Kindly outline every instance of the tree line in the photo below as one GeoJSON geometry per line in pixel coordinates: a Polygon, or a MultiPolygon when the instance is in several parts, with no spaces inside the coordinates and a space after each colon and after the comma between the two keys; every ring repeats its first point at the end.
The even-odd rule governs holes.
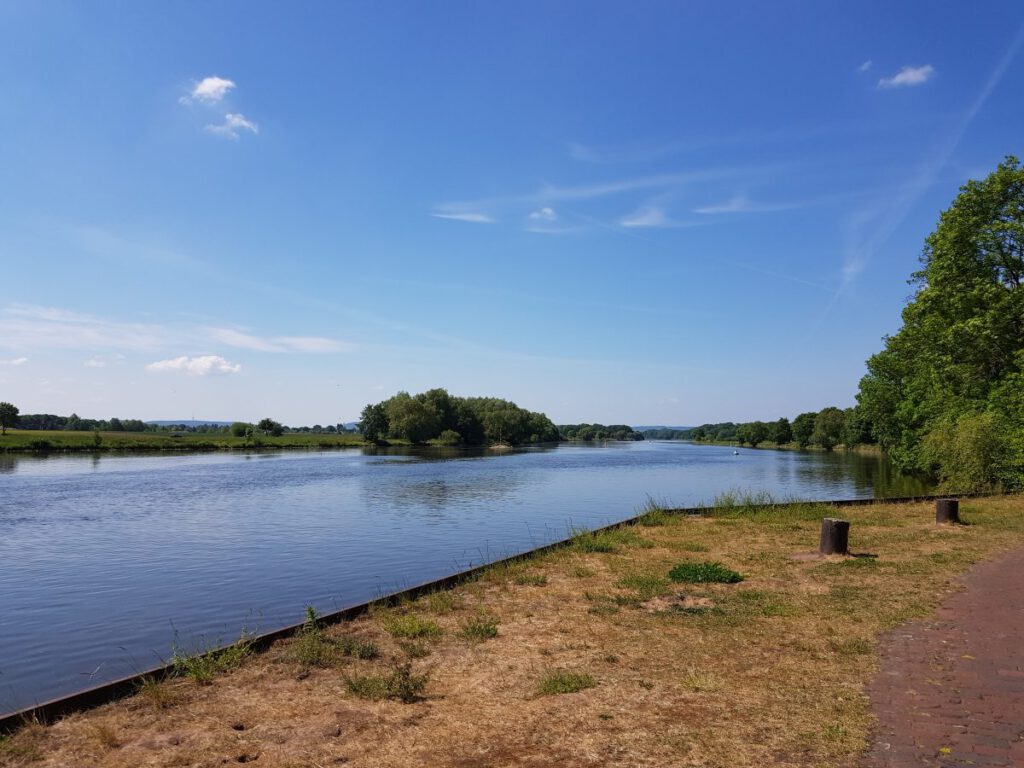
{"type": "Polygon", "coordinates": [[[18,408],[11,403],[3,402],[0,406],[0,430],[17,427],[24,430],[168,433],[183,432],[203,434],[230,434],[236,436],[243,436],[254,433],[277,436],[285,434],[307,433],[318,434],[350,434],[356,431],[342,423],[324,426],[317,424],[310,426],[290,427],[268,418],[257,423],[237,422],[230,424],[157,424],[135,419],[120,418],[98,419],[83,418],[74,413],[69,416],[61,416],[53,414],[21,414],[18,408]]]}
{"type": "Polygon", "coordinates": [[[558,425],[557,429],[562,440],[570,441],[584,441],[607,440],[638,441],[646,439],[643,434],[626,425],[608,425],[583,423],[572,425],[558,425]]]}
{"type": "Polygon", "coordinates": [[[755,447],[762,444],[772,444],[779,446],[794,444],[801,448],[819,447],[829,451],[841,445],[847,448],[875,443],[870,424],[859,407],[846,408],[828,407],[818,412],[802,412],[791,421],[786,417],[774,421],[728,422],[701,425],[688,431],[688,438],[698,442],[734,442],[755,447]]]}
{"type": "Polygon", "coordinates": [[[526,410],[509,401],[497,398],[452,396],[445,389],[437,388],[415,395],[402,391],[388,399],[375,404],[369,404],[363,409],[359,426],[365,440],[379,442],[390,438],[407,440],[413,444],[434,443],[444,445],[520,444],[554,442],[559,440],[559,430],[545,414],[526,410]]]}

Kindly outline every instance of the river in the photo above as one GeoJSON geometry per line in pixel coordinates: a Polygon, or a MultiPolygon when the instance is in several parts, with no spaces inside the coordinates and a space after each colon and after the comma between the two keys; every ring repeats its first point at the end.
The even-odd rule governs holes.
{"type": "Polygon", "coordinates": [[[242,631],[265,631],[301,620],[306,604],[327,612],[565,537],[571,528],[594,527],[633,516],[649,497],[674,506],[693,506],[731,489],[767,490],[777,498],[829,499],[912,495],[930,492],[919,480],[898,475],[884,458],[856,454],[742,449],[654,441],[537,448],[498,454],[481,451],[391,449],[141,456],[52,456],[44,458],[0,456],[0,712],[9,711],[149,668],[168,660],[175,646],[188,650],[230,642],[242,631]]]}

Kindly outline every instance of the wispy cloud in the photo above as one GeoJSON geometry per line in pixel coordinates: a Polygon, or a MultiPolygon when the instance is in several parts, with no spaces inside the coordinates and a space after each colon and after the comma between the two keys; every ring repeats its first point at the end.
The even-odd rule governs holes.
{"type": "Polygon", "coordinates": [[[184,104],[190,104],[193,100],[208,104],[214,104],[220,102],[230,90],[237,88],[234,81],[216,76],[209,76],[196,83],[187,96],[183,96],[179,101],[184,104]]]}
{"type": "Polygon", "coordinates": [[[473,223],[494,223],[497,221],[489,215],[478,211],[461,211],[441,209],[430,214],[436,218],[473,223]]]}
{"type": "Polygon", "coordinates": [[[931,78],[935,71],[931,64],[927,64],[919,67],[905,66],[896,74],[890,77],[882,78],[878,81],[878,88],[883,89],[916,86],[924,83],[931,78]]]}
{"type": "Polygon", "coordinates": [[[28,362],[28,357],[18,357],[13,359],[5,360],[0,360],[0,365],[5,366],[19,366],[23,365],[28,362]]]}
{"type": "Polygon", "coordinates": [[[125,323],[106,320],[90,315],[50,307],[16,304],[4,308],[0,313],[0,347],[30,350],[44,348],[83,350],[109,348],[132,349],[153,349],[162,345],[166,339],[166,331],[160,326],[137,323],[125,323]]]}
{"type": "Polygon", "coordinates": [[[238,348],[269,352],[305,352],[320,353],[346,351],[351,346],[338,340],[321,337],[280,336],[261,337],[231,328],[214,327],[208,329],[211,336],[216,341],[238,348]]]}
{"type": "Polygon", "coordinates": [[[751,169],[722,168],[672,173],[664,173],[603,182],[571,186],[544,186],[536,197],[548,200],[581,200],[602,197],[646,189],[669,188],[699,182],[725,178],[747,172],[751,169]]]}
{"type": "Polygon", "coordinates": [[[546,206],[533,211],[529,214],[528,218],[533,221],[538,221],[551,222],[556,221],[558,217],[556,212],[552,207],[546,206]]]}
{"type": "Polygon", "coordinates": [[[107,366],[107,362],[103,359],[98,357],[94,357],[85,361],[83,365],[89,368],[104,368],[107,366]]]}
{"type": "Polygon", "coordinates": [[[233,374],[241,371],[241,365],[228,362],[225,358],[215,355],[206,355],[194,357],[183,356],[155,362],[145,366],[146,370],[152,372],[178,372],[193,376],[205,376],[213,374],[233,374]]]}
{"type": "Polygon", "coordinates": [[[668,215],[662,202],[663,196],[657,196],[638,208],[627,216],[619,220],[618,225],[630,230],[645,228],[678,228],[698,226],[705,222],[674,219],[668,215]]]}
{"type": "Polygon", "coordinates": [[[858,67],[858,71],[863,73],[868,71],[872,68],[873,64],[872,60],[869,59],[865,61],[858,67]]]}
{"type": "Polygon", "coordinates": [[[620,225],[628,228],[649,227],[665,227],[673,225],[666,215],[663,207],[655,205],[642,207],[620,220],[620,225]]]}
{"type": "Polygon", "coordinates": [[[209,124],[204,127],[205,131],[217,135],[236,140],[240,137],[239,131],[245,131],[254,134],[258,134],[258,126],[254,123],[247,119],[241,114],[228,113],[224,117],[223,123],[217,124],[209,124]]]}
{"type": "Polygon", "coordinates": [[[729,214],[736,213],[759,213],[784,211],[807,207],[810,203],[793,201],[772,203],[758,202],[753,201],[743,194],[737,194],[724,203],[708,205],[694,208],[692,212],[703,215],[729,214]]]}

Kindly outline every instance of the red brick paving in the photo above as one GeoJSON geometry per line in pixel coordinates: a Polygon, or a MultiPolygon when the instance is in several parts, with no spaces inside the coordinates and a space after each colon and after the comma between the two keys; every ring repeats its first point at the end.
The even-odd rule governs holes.
{"type": "Polygon", "coordinates": [[[862,764],[866,768],[994,766],[1024,766],[1024,548],[976,567],[964,579],[966,590],[947,599],[932,619],[905,624],[881,638],[881,668],[867,692],[879,721],[862,764]]]}

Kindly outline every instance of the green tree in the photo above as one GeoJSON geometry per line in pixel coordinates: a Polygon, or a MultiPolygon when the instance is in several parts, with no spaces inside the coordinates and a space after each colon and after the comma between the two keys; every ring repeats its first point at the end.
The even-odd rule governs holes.
{"type": "Polygon", "coordinates": [[[257,425],[257,429],[263,434],[277,437],[283,435],[283,426],[279,423],[269,418],[263,418],[257,425]]]}
{"type": "Polygon", "coordinates": [[[944,491],[957,492],[983,491],[1000,488],[1007,479],[1003,471],[1009,464],[1009,456],[1012,450],[1007,431],[995,412],[988,411],[940,421],[924,438],[922,444],[922,454],[934,470],[944,491]]]}
{"type": "Polygon", "coordinates": [[[362,411],[358,427],[365,440],[372,442],[378,442],[387,436],[390,428],[386,411],[382,402],[377,404],[368,404],[362,411]]]}
{"type": "Polygon", "coordinates": [[[811,444],[812,434],[814,430],[817,412],[806,412],[798,415],[792,422],[792,430],[793,438],[801,449],[808,447],[811,444]]]}
{"type": "MultiPolygon", "coordinates": [[[[885,339],[885,348],[867,361],[868,372],[861,382],[858,401],[879,443],[902,468],[931,470],[950,477],[955,468],[948,464],[962,454],[936,449],[935,443],[979,425],[970,418],[988,412],[994,414],[993,433],[999,433],[1010,449],[992,454],[992,460],[1001,463],[991,471],[1021,481],[1021,467],[1014,446],[1018,444],[1019,417],[1006,409],[1013,406],[1003,384],[1020,375],[1024,361],[1024,215],[1024,171],[1015,157],[1009,157],[982,181],[969,181],[941,217],[935,230],[926,240],[921,257],[922,268],[911,277],[916,292],[903,311],[903,325],[896,334],[885,339]],[[927,436],[934,435],[931,447],[924,446],[927,436]]],[[[959,445],[983,444],[963,437],[959,445]]]]}
{"type": "Polygon", "coordinates": [[[860,406],[844,409],[844,424],[841,441],[845,447],[852,448],[858,445],[870,444],[874,442],[870,421],[865,415],[863,410],[860,406]]]}
{"type": "Polygon", "coordinates": [[[17,426],[19,419],[19,408],[8,402],[0,402],[0,434],[6,434],[6,429],[17,426]]]}
{"type": "Polygon", "coordinates": [[[438,436],[441,430],[440,419],[434,409],[421,400],[412,397],[406,392],[400,392],[384,403],[389,425],[389,436],[406,439],[413,443],[421,443],[438,436]]]}
{"type": "Polygon", "coordinates": [[[843,411],[835,407],[826,407],[816,415],[810,440],[812,444],[817,445],[827,450],[831,450],[841,442],[845,419],[843,411]]]}
{"type": "Polygon", "coordinates": [[[769,439],[778,446],[784,445],[793,441],[793,433],[791,425],[788,419],[783,417],[774,422],[770,426],[770,430],[769,439]]]}
{"type": "Polygon", "coordinates": [[[761,443],[766,441],[769,436],[769,426],[764,422],[756,421],[739,424],[736,431],[736,436],[740,444],[748,443],[755,448],[761,443]]]}
{"type": "Polygon", "coordinates": [[[236,437],[245,437],[251,428],[252,424],[241,422],[233,422],[230,426],[230,433],[236,437]]]}

